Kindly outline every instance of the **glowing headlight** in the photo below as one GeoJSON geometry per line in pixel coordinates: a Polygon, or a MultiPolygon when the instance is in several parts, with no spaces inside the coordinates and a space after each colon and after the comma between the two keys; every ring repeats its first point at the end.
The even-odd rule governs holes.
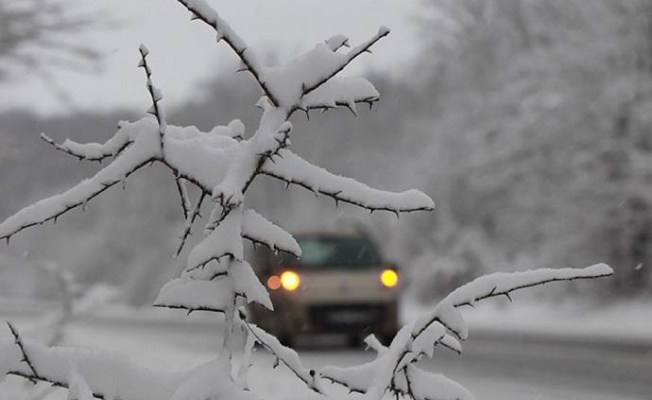
{"type": "Polygon", "coordinates": [[[380,278],[381,282],[384,286],[389,288],[394,287],[398,284],[398,276],[397,272],[391,269],[386,269],[381,273],[380,278]]]}
{"type": "Polygon", "coordinates": [[[294,291],[299,287],[300,283],[300,278],[298,274],[292,271],[286,271],[281,274],[280,280],[283,288],[288,291],[294,291]]]}

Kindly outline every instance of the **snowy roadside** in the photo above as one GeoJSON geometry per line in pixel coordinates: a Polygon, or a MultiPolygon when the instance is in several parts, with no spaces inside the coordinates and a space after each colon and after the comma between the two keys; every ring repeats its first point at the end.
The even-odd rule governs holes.
{"type": "MultiPolygon", "coordinates": [[[[496,301],[479,304],[476,308],[466,308],[463,312],[470,326],[470,336],[501,337],[571,342],[582,342],[590,344],[637,345],[652,347],[652,300],[637,300],[617,302],[608,305],[574,301],[563,302],[539,301],[520,299],[512,304],[507,301],[496,301]]],[[[211,327],[217,324],[214,316],[200,312],[194,313],[188,317],[184,312],[146,307],[136,309],[118,305],[112,305],[95,311],[92,315],[82,316],[81,320],[103,323],[117,323],[147,325],[164,324],[168,327],[172,326],[187,327],[189,322],[194,327],[211,327]]],[[[0,301],[0,315],[7,317],[22,315],[28,317],[56,310],[56,303],[13,303],[0,301]]],[[[434,306],[421,304],[407,297],[401,304],[401,314],[403,323],[407,323],[434,306]]]]}
{"type": "MultiPolygon", "coordinates": [[[[574,300],[566,302],[523,300],[516,301],[512,304],[505,300],[483,303],[474,308],[466,308],[463,313],[469,324],[470,338],[474,336],[519,338],[523,340],[539,340],[565,342],[579,342],[598,345],[633,346],[652,347],[652,299],[615,302],[611,304],[598,304],[574,300]]],[[[420,304],[411,299],[406,299],[402,305],[403,322],[407,322],[429,309],[428,305],[420,304]]]]}

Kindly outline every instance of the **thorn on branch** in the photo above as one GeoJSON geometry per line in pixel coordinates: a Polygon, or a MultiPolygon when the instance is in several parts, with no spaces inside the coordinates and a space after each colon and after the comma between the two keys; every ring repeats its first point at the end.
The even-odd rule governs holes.
{"type": "Polygon", "coordinates": [[[357,117],[358,116],[356,110],[354,108],[351,104],[347,103],[345,106],[353,115],[357,117]]]}

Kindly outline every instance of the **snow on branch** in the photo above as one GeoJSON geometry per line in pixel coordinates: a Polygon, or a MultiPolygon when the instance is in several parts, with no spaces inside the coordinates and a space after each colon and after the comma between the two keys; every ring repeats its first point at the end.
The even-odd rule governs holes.
{"type": "Polygon", "coordinates": [[[270,310],[273,310],[273,306],[268,293],[265,287],[260,281],[258,277],[249,263],[245,261],[237,261],[232,263],[231,267],[228,272],[228,277],[232,279],[235,292],[237,295],[245,299],[247,303],[255,302],[270,310]]]}
{"type": "Polygon", "coordinates": [[[406,367],[404,373],[399,375],[396,385],[398,390],[404,395],[408,395],[415,400],[429,400],[433,399],[450,400],[475,400],[473,394],[460,384],[442,374],[436,374],[411,365],[406,367]]]}
{"type": "Polygon", "coordinates": [[[366,339],[367,344],[379,353],[376,359],[363,365],[351,367],[326,367],[320,371],[320,376],[331,381],[363,394],[362,398],[366,400],[379,400],[387,390],[397,395],[406,395],[414,400],[441,399],[459,399],[472,400],[473,396],[462,386],[442,375],[434,375],[418,368],[416,364],[424,356],[433,358],[435,346],[442,346],[458,353],[462,351],[458,339],[466,339],[468,329],[462,315],[457,309],[464,305],[471,305],[478,301],[492,297],[507,295],[516,290],[558,281],[569,281],[579,279],[591,279],[609,276],[614,272],[605,264],[599,264],[581,269],[545,269],[516,273],[500,273],[479,278],[454,291],[437,305],[434,310],[401,329],[388,348],[383,346],[373,336],[366,339]]]}
{"type": "Polygon", "coordinates": [[[239,316],[241,321],[245,324],[250,334],[254,337],[255,341],[266,349],[277,358],[277,362],[282,363],[299,379],[310,389],[320,394],[325,394],[321,386],[314,370],[309,370],[303,366],[299,357],[295,350],[282,345],[277,338],[255,325],[248,322],[242,312],[239,316]]]}
{"type": "Polygon", "coordinates": [[[226,285],[226,281],[222,279],[209,281],[205,280],[198,280],[183,277],[171,281],[164,285],[154,303],[154,307],[188,310],[188,312],[201,311],[207,311],[224,313],[226,309],[231,306],[232,298],[226,285]]]}
{"type": "Polygon", "coordinates": [[[100,162],[105,159],[110,157],[114,157],[121,153],[124,149],[132,143],[134,139],[129,131],[120,130],[115,135],[104,144],[92,143],[82,144],[66,139],[63,144],[58,144],[51,138],[44,133],[41,133],[40,138],[57,149],[81,160],[96,161],[100,162]]]}
{"type": "Polygon", "coordinates": [[[257,244],[265,245],[275,252],[280,251],[289,253],[298,258],[301,254],[301,248],[293,237],[287,232],[266,219],[254,210],[246,210],[243,217],[242,232],[243,237],[257,244]]]}
{"type": "Polygon", "coordinates": [[[355,115],[357,115],[356,106],[357,103],[366,103],[371,108],[374,102],[380,100],[380,95],[374,86],[367,80],[363,78],[356,78],[334,77],[320,87],[302,98],[298,108],[307,112],[313,109],[327,110],[338,107],[346,107],[355,115]]]}
{"type": "Polygon", "coordinates": [[[277,178],[289,184],[295,184],[303,187],[313,192],[322,194],[334,198],[336,202],[349,203],[372,211],[383,210],[394,212],[431,211],[434,207],[434,203],[428,196],[417,190],[412,190],[396,193],[374,189],[353,179],[333,174],[306,161],[297,155],[286,149],[280,151],[274,163],[266,163],[262,168],[262,173],[277,178]]]}
{"type": "Polygon", "coordinates": [[[198,366],[192,370],[171,397],[164,399],[169,400],[215,400],[219,399],[238,400],[263,400],[251,391],[245,390],[234,381],[231,376],[230,365],[222,359],[217,359],[198,366]]]}
{"type": "MultiPolygon", "coordinates": [[[[381,39],[389,35],[390,31],[387,27],[381,27],[373,37],[367,41],[353,48],[337,63],[329,66],[331,68],[325,69],[319,76],[315,76],[311,81],[305,81],[302,90],[302,97],[309,94],[328,81],[341,71],[360,55],[366,52],[370,53],[370,48],[381,39]]],[[[331,51],[335,54],[335,49],[331,51]]]]}
{"type": "Polygon", "coordinates": [[[224,213],[239,206],[244,201],[244,194],[253,180],[259,173],[260,169],[267,161],[274,162],[279,152],[290,144],[289,136],[293,126],[289,121],[281,122],[279,127],[271,130],[259,129],[251,139],[240,142],[233,147],[232,157],[224,176],[212,189],[211,198],[218,201],[224,213]]]}
{"type": "Polygon", "coordinates": [[[76,371],[72,371],[69,380],[69,387],[68,400],[93,400],[94,396],[90,388],[81,374],[76,371]]]}
{"type": "Polygon", "coordinates": [[[32,381],[40,381],[47,382],[56,387],[69,388],[75,375],[73,371],[81,371],[85,382],[95,398],[104,399],[141,400],[157,400],[170,398],[184,377],[184,373],[167,373],[149,370],[132,363],[124,356],[112,352],[61,347],[47,347],[32,341],[22,339],[13,328],[12,333],[21,346],[9,341],[0,341],[0,375],[16,375],[32,381]],[[28,354],[29,367],[22,359],[28,354]]]}
{"type": "MultiPolygon", "coordinates": [[[[473,396],[459,384],[447,378],[440,375],[435,376],[437,384],[413,380],[410,376],[426,374],[414,365],[423,355],[433,356],[427,340],[412,340],[408,329],[403,328],[396,336],[389,347],[383,346],[373,338],[367,338],[366,342],[378,352],[377,358],[370,362],[357,366],[347,367],[337,367],[331,366],[323,368],[320,372],[320,376],[345,387],[351,391],[362,393],[362,399],[380,400],[388,390],[394,395],[408,396],[415,400],[438,399],[455,399],[472,400],[473,396]]],[[[445,336],[445,329],[440,325],[430,325],[428,333],[435,343],[445,336]]]]}
{"type": "Polygon", "coordinates": [[[505,296],[511,300],[510,293],[516,290],[537,286],[552,282],[599,278],[613,275],[613,270],[605,264],[599,264],[580,269],[569,268],[557,269],[541,269],[529,271],[510,273],[496,273],[480,277],[456,289],[443,299],[434,310],[416,320],[412,329],[412,337],[416,339],[427,331],[428,327],[434,323],[441,324],[458,339],[463,340],[467,338],[468,328],[458,308],[465,305],[472,306],[477,302],[492,297],[505,296]]]}
{"type": "Polygon", "coordinates": [[[208,311],[222,313],[233,307],[233,293],[245,299],[247,303],[255,302],[271,310],[273,306],[266,289],[260,282],[251,265],[245,261],[237,262],[231,262],[230,268],[226,269],[226,264],[221,266],[221,272],[215,273],[213,279],[205,279],[201,275],[186,273],[183,277],[171,281],[164,285],[154,303],[155,307],[187,310],[189,314],[195,311],[208,311]]]}
{"type": "Polygon", "coordinates": [[[258,83],[264,93],[275,107],[280,105],[277,96],[270,88],[262,75],[263,68],[254,54],[244,41],[230,26],[226,21],[221,18],[217,12],[204,0],[177,0],[193,14],[193,19],[200,19],[214,29],[217,33],[217,42],[224,40],[240,59],[242,64],[241,70],[246,70],[250,72],[258,83]]]}
{"type": "Polygon", "coordinates": [[[142,131],[132,146],[127,149],[114,161],[98,172],[91,179],[85,180],[63,193],[42,200],[21,210],[0,224],[0,238],[8,241],[11,236],[20,231],[32,226],[42,224],[50,220],[55,220],[61,215],[80,206],[84,206],[87,202],[114,185],[125,180],[131,174],[158,157],[158,137],[155,136],[155,147],[152,146],[151,134],[153,126],[145,120],[141,120],[137,123],[142,131]]]}
{"type": "Polygon", "coordinates": [[[322,104],[328,105],[336,102],[349,104],[358,101],[364,101],[371,102],[377,100],[378,94],[369,83],[361,79],[348,81],[352,86],[343,85],[346,79],[333,80],[333,78],[361,54],[365,52],[379,40],[389,34],[389,29],[382,27],[374,37],[344,54],[336,52],[341,47],[342,39],[339,35],[323,43],[319,43],[313,48],[285,65],[267,68],[263,70],[263,75],[269,86],[277,96],[278,102],[273,103],[278,106],[284,107],[292,112],[297,109],[305,109],[322,104]],[[319,93],[312,93],[324,85],[331,88],[324,89],[319,93]]]}
{"type": "Polygon", "coordinates": [[[242,260],[243,256],[243,246],[241,237],[242,227],[242,212],[234,212],[229,213],[215,228],[214,230],[192,249],[188,257],[186,271],[192,271],[196,269],[201,268],[211,261],[216,261],[227,256],[236,260],[242,260]]]}
{"type": "Polygon", "coordinates": [[[613,275],[613,269],[605,264],[597,264],[580,269],[571,268],[553,269],[542,269],[511,273],[496,273],[483,276],[454,290],[444,300],[449,302],[456,307],[467,305],[472,306],[477,302],[490,297],[504,296],[508,298],[511,292],[522,289],[541,285],[552,282],[601,278],[613,275]]]}

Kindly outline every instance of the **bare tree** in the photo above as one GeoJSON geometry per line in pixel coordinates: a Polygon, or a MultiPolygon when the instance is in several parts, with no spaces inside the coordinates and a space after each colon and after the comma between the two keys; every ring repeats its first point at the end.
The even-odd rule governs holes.
{"type": "Polygon", "coordinates": [[[79,69],[91,65],[99,58],[99,53],[74,36],[98,23],[92,21],[93,16],[73,11],[73,4],[68,0],[22,0],[0,2],[0,80],[8,79],[10,76],[22,74],[26,71],[36,74],[49,83],[55,84],[51,75],[52,68],[79,69]]]}

